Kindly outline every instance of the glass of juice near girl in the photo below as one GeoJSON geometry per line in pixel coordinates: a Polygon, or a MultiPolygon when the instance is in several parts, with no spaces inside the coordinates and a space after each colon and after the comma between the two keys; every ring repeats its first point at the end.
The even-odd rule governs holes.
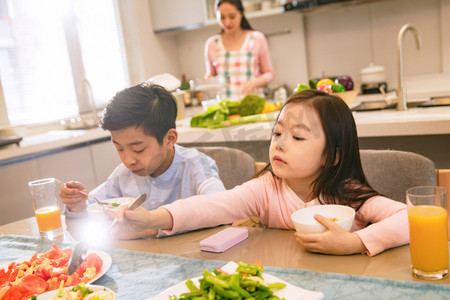
{"type": "Polygon", "coordinates": [[[410,231],[410,246],[412,270],[413,276],[420,279],[438,280],[448,276],[449,266],[449,247],[448,224],[448,216],[446,206],[446,191],[444,187],[430,186],[422,186],[408,189],[406,192],[407,197],[408,215],[410,231]]]}

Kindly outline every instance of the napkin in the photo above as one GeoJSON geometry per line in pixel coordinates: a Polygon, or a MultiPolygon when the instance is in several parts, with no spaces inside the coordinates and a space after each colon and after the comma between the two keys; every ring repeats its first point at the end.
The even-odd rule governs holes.
{"type": "Polygon", "coordinates": [[[219,232],[214,234],[207,238],[199,242],[201,250],[205,251],[214,252],[223,252],[237,244],[242,241],[248,238],[248,229],[244,228],[230,227],[219,232]]]}

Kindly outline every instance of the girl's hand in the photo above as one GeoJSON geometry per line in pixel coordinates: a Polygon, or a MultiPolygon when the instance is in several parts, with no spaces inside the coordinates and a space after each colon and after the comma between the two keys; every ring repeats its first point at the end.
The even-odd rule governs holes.
{"type": "Polygon", "coordinates": [[[120,208],[115,212],[109,209],[105,209],[105,213],[112,218],[117,218],[118,223],[112,230],[112,234],[115,238],[125,240],[141,238],[155,235],[159,232],[157,228],[167,228],[161,224],[160,221],[164,222],[168,219],[172,222],[171,214],[166,209],[158,209],[153,211],[149,211],[141,207],[139,207],[132,211],[127,210],[129,204],[124,204],[118,207],[120,208]]]}
{"type": "Polygon", "coordinates": [[[69,208],[71,212],[79,213],[85,209],[86,205],[87,196],[80,193],[79,191],[83,191],[88,193],[83,184],[79,182],[74,181],[65,183],[65,187],[61,187],[60,193],[60,197],[63,204],[64,204],[69,208]]]}
{"type": "Polygon", "coordinates": [[[316,221],[326,227],[326,231],[322,233],[318,233],[304,234],[296,232],[295,235],[297,241],[309,251],[327,254],[344,255],[364,252],[366,249],[357,234],[348,232],[334,222],[327,218],[320,215],[315,215],[314,217],[316,221]]]}

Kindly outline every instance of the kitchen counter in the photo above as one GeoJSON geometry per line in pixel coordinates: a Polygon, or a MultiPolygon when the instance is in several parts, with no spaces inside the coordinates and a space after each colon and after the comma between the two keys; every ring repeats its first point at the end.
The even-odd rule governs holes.
{"type": "MultiPolygon", "coordinates": [[[[407,111],[386,110],[365,112],[354,112],[359,138],[377,137],[413,136],[432,135],[450,135],[450,106],[441,106],[443,107],[412,108],[407,111]]],[[[85,130],[57,130],[34,136],[25,136],[20,146],[12,145],[0,149],[0,161],[8,160],[43,153],[84,145],[109,140],[110,134],[99,128],[85,130]]],[[[245,142],[270,141],[273,122],[254,123],[213,130],[202,128],[193,128],[189,127],[190,118],[177,121],[178,139],[178,144],[196,144],[245,142]]],[[[186,115],[193,111],[198,112],[199,106],[186,109],[186,115]]]]}

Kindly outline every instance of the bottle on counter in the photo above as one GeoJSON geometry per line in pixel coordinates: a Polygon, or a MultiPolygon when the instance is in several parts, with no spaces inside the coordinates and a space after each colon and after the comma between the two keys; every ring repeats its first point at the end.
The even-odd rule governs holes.
{"type": "Polygon", "coordinates": [[[188,107],[192,105],[191,95],[190,91],[190,87],[189,83],[186,79],[186,78],[185,74],[182,74],[182,82],[181,80],[180,90],[184,91],[184,103],[186,107],[188,107]]]}

